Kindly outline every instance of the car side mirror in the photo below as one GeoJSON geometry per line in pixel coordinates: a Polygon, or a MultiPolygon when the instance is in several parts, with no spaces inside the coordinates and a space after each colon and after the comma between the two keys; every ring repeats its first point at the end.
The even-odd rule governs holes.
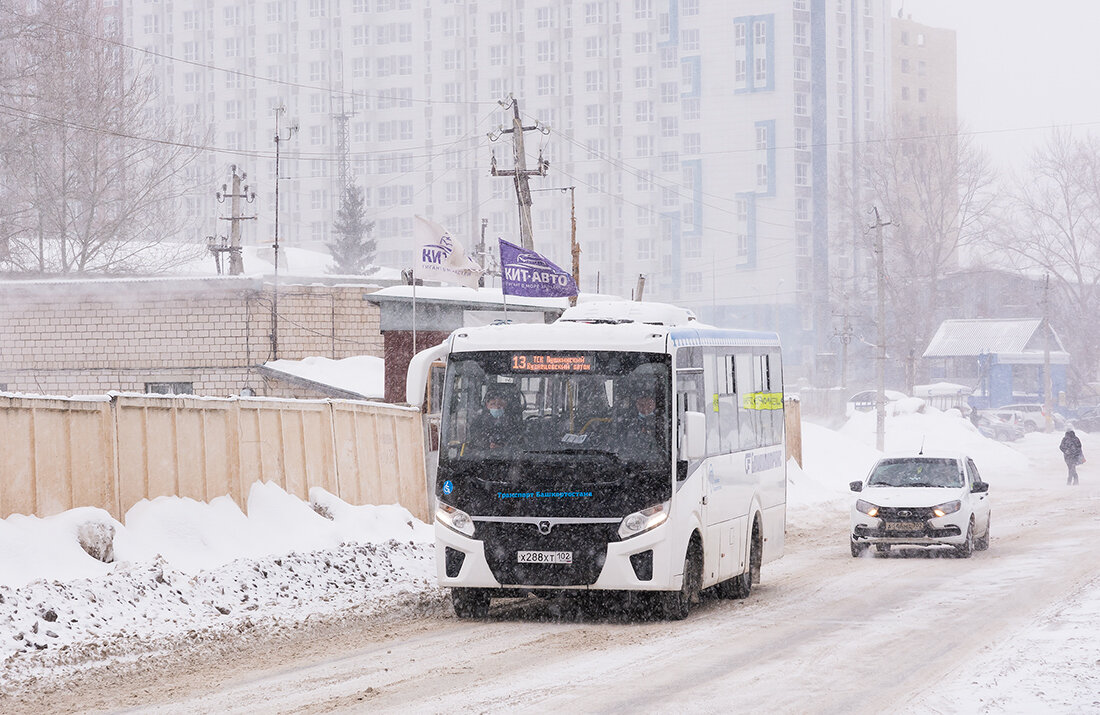
{"type": "Polygon", "coordinates": [[[863,485],[862,481],[852,481],[849,485],[851,491],[856,492],[861,492],[863,485]]]}
{"type": "Polygon", "coordinates": [[[974,493],[984,493],[988,492],[989,484],[984,482],[979,482],[972,485],[971,491],[974,493]]]}

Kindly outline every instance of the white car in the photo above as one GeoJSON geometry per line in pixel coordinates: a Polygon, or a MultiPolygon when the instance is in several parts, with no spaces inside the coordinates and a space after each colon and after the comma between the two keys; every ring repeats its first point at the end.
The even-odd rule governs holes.
{"type": "Polygon", "coordinates": [[[850,489],[858,495],[851,509],[851,552],[853,557],[860,556],[873,544],[880,553],[888,551],[892,545],[951,545],[961,557],[969,557],[973,551],[988,549],[990,534],[990,506],[987,483],[982,480],[972,459],[962,454],[922,454],[912,456],[882,457],[872,468],[865,481],[850,482],[850,489]]]}
{"type": "MultiPolygon", "coordinates": [[[[997,408],[997,412],[1008,410],[1020,413],[1020,418],[1026,431],[1039,431],[1046,428],[1046,418],[1044,406],[1038,403],[1018,403],[1004,406],[997,408]]],[[[1052,420],[1053,428],[1061,430],[1064,426],[1064,419],[1058,413],[1052,413],[1052,420]]]]}

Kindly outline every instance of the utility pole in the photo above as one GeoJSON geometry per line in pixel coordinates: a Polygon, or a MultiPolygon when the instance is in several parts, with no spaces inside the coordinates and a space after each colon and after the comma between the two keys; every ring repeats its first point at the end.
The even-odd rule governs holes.
{"type": "Polygon", "coordinates": [[[845,294],[845,307],[843,315],[842,313],[843,321],[842,328],[838,329],[834,329],[834,337],[838,338],[841,344],[841,368],[840,387],[843,389],[847,387],[847,358],[848,347],[852,340],[854,332],[850,322],[850,314],[848,313],[847,294],[845,294]]]}
{"type": "MultiPolygon", "coordinates": [[[[580,258],[581,250],[576,237],[576,231],[577,225],[575,211],[575,186],[567,187],[570,192],[571,202],[571,242],[572,274],[578,293],[580,289],[580,258]]],[[[574,295],[569,298],[570,305],[575,306],[579,295],[574,295]]]]}
{"type": "Polygon", "coordinates": [[[492,157],[491,168],[491,176],[513,176],[518,203],[521,245],[525,249],[534,251],[531,212],[532,202],[528,180],[530,176],[545,176],[550,163],[543,158],[540,150],[536,169],[526,170],[524,142],[523,137],[525,131],[539,131],[545,135],[549,133],[549,128],[538,124],[526,127],[522,125],[517,101],[510,93],[508,100],[499,102],[504,109],[513,109],[513,120],[511,129],[499,128],[488,135],[491,141],[496,141],[503,134],[512,134],[513,144],[514,168],[510,170],[497,170],[495,152],[492,157]]]}
{"type": "Polygon", "coordinates": [[[281,106],[275,109],[275,122],[276,126],[274,135],[275,149],[275,184],[274,217],[274,240],[273,244],[274,260],[274,279],[271,321],[271,344],[272,360],[278,360],[278,299],[279,241],[279,192],[280,170],[280,145],[294,136],[298,129],[297,122],[287,128],[287,135],[282,137],[280,124],[282,116],[285,112],[285,106],[281,106]]]}
{"type": "MultiPolygon", "coordinates": [[[[573,279],[579,290],[580,280],[580,258],[581,250],[576,237],[575,192],[575,186],[570,186],[566,187],[555,187],[536,189],[531,191],[553,191],[570,192],[571,206],[571,232],[570,236],[571,256],[571,269],[573,279]]],[[[569,299],[571,306],[575,306],[577,301],[577,296],[571,296],[569,299]]]]}
{"type": "Polygon", "coordinates": [[[224,203],[226,198],[230,198],[230,217],[219,217],[231,222],[229,246],[224,249],[229,255],[229,275],[239,275],[243,273],[243,261],[240,234],[240,222],[246,220],[256,220],[256,216],[241,216],[240,200],[244,199],[248,204],[254,202],[256,197],[255,192],[250,190],[247,184],[242,187],[241,182],[247,177],[243,171],[238,174],[238,168],[235,164],[230,167],[232,174],[232,192],[228,192],[228,185],[223,183],[221,191],[215,193],[219,203],[224,203]]]}
{"type": "Polygon", "coordinates": [[[481,230],[477,253],[479,266],[481,273],[478,280],[479,287],[484,287],[485,283],[485,267],[486,253],[485,234],[489,220],[481,217],[481,230]]]}
{"type": "Polygon", "coordinates": [[[1042,303],[1043,313],[1041,325],[1044,335],[1044,410],[1045,424],[1044,431],[1048,433],[1053,429],[1053,401],[1050,356],[1050,339],[1051,331],[1049,321],[1049,272],[1044,277],[1043,299],[1042,303]]]}
{"type": "Polygon", "coordinates": [[[877,282],[877,296],[876,319],[878,331],[878,358],[876,368],[877,387],[876,404],[876,447],[881,453],[884,449],[885,413],[885,367],[886,357],[885,334],[885,272],[884,247],[881,229],[885,226],[891,225],[891,221],[883,222],[880,218],[877,206],[872,206],[872,210],[875,216],[875,222],[870,228],[876,230],[875,246],[877,282]]]}

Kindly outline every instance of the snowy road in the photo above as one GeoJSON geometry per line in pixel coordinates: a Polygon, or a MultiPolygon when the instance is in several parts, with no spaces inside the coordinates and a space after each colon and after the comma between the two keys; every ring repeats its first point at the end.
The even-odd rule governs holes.
{"type": "Polygon", "coordinates": [[[1064,651],[1065,662],[1027,662],[1026,645],[1052,628],[1072,628],[1072,608],[1095,611],[1100,599],[1100,558],[1094,546],[1100,538],[1100,490],[1063,488],[994,493],[994,537],[991,549],[968,560],[931,557],[924,551],[851,559],[846,542],[846,516],[834,512],[812,527],[791,530],[786,557],[764,569],[764,581],[746,602],[707,600],[684,622],[630,622],[627,618],[586,615],[557,603],[535,600],[495,604],[488,622],[464,622],[442,615],[348,632],[323,643],[303,633],[311,648],[299,653],[293,639],[281,645],[285,659],[269,652],[153,676],[91,699],[49,703],[53,707],[117,708],[140,703],[143,712],[321,712],[350,709],[416,712],[682,712],[756,708],[774,712],[939,712],[1020,711],[1019,697],[1030,696],[1047,711],[1100,709],[1099,646],[1092,637],[1064,651]],[[1012,678],[1015,704],[996,700],[1004,678],[1012,678]]]}

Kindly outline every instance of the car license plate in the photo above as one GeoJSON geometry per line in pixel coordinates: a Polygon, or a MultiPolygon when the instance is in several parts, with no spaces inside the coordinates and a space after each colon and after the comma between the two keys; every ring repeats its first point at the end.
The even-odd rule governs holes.
{"type": "Polygon", "coordinates": [[[924,526],[923,522],[886,522],[886,531],[911,532],[920,532],[924,530],[924,526]]]}
{"type": "Polygon", "coordinates": [[[519,551],[517,554],[517,562],[528,564],[571,564],[573,560],[573,553],[566,551],[519,551]]]}

